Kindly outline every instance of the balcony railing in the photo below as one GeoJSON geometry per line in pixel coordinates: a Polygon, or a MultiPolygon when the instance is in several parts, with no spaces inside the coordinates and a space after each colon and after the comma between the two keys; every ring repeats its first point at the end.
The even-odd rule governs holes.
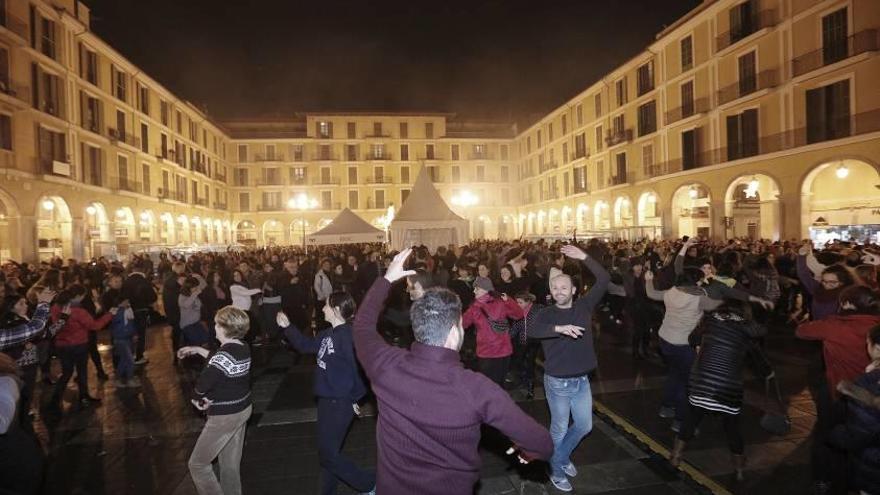
{"type": "Polygon", "coordinates": [[[280,186],[284,185],[282,178],[272,178],[262,177],[257,180],[256,183],[257,186],[280,186]]]}
{"type": "Polygon", "coordinates": [[[384,153],[380,154],[374,153],[367,153],[365,156],[365,161],[386,161],[392,159],[390,153],[384,153]]]}
{"type": "Polygon", "coordinates": [[[626,142],[632,141],[633,137],[633,129],[623,129],[625,130],[614,132],[610,131],[606,134],[605,141],[607,146],[612,146],[626,142]]]}
{"type": "Polygon", "coordinates": [[[545,162],[542,164],[539,163],[539,174],[554,169],[558,168],[558,164],[554,159],[553,161],[549,161],[545,162]]]}
{"type": "Polygon", "coordinates": [[[158,188],[158,195],[161,199],[178,201],[183,203],[187,202],[186,193],[183,191],[175,191],[162,188],[158,188]]]}
{"type": "Polygon", "coordinates": [[[876,51],[880,45],[878,41],[878,29],[868,29],[855,34],[837,42],[792,59],[793,76],[797,77],[817,69],[866,52],[876,51]]]}
{"type": "Polygon", "coordinates": [[[227,176],[224,174],[217,173],[214,177],[215,180],[225,183],[227,182],[227,176]]]}
{"type": "Polygon", "coordinates": [[[660,176],[669,173],[667,161],[662,163],[657,163],[646,166],[643,167],[643,175],[647,178],[659,177],[660,176]]]}
{"type": "Polygon", "coordinates": [[[283,211],[283,206],[280,204],[262,204],[257,207],[257,212],[279,211],[283,211]]]}
{"type": "Polygon", "coordinates": [[[331,177],[329,178],[318,178],[312,180],[312,185],[340,185],[342,180],[337,177],[331,177]]]}
{"type": "Polygon", "coordinates": [[[716,52],[722,50],[751,35],[763,29],[771,27],[775,25],[777,21],[776,11],[772,9],[768,9],[756,13],[748,18],[743,20],[742,25],[737,29],[728,31],[719,35],[716,39],[716,52]]]}
{"type": "Polygon", "coordinates": [[[0,25],[25,40],[29,40],[27,25],[25,21],[17,17],[6,12],[4,16],[4,22],[0,25]]]}
{"type": "Polygon", "coordinates": [[[342,206],[341,203],[337,202],[335,203],[321,203],[321,205],[318,209],[327,210],[340,210],[342,206]]]}
{"type": "Polygon", "coordinates": [[[635,174],[632,172],[628,172],[623,175],[612,175],[608,177],[607,182],[607,186],[610,187],[627,184],[632,184],[635,180],[635,174]]]}
{"type": "Polygon", "coordinates": [[[73,176],[73,171],[71,166],[69,157],[64,158],[48,157],[36,157],[38,171],[39,169],[42,174],[54,175],[69,178],[73,176]]]}
{"type": "Polygon", "coordinates": [[[112,183],[116,185],[116,189],[119,191],[125,191],[139,193],[143,192],[143,187],[141,183],[136,181],[133,179],[125,177],[112,177],[112,183]]]}
{"type": "Polygon", "coordinates": [[[208,206],[209,202],[207,198],[196,198],[194,201],[194,205],[206,207],[208,206]]]}
{"type": "Polygon", "coordinates": [[[384,184],[393,184],[394,182],[392,178],[387,176],[383,176],[379,177],[374,176],[372,177],[366,177],[366,184],[375,184],[379,185],[384,184]]]}
{"type": "Polygon", "coordinates": [[[491,154],[487,153],[472,153],[468,155],[468,159],[471,160],[489,160],[493,159],[491,154]]]}
{"type": "Polygon", "coordinates": [[[307,177],[292,177],[290,180],[290,184],[293,185],[307,185],[308,181],[307,177]]]}
{"type": "Polygon", "coordinates": [[[718,91],[718,100],[720,105],[722,105],[760,90],[776,87],[779,83],[779,68],[774,68],[762,71],[755,76],[740,80],[736,83],[726,86],[718,91]]]}
{"type": "Polygon", "coordinates": [[[576,160],[582,158],[588,158],[590,155],[590,150],[587,146],[583,148],[575,148],[574,152],[571,153],[570,161],[576,160]]]}
{"type": "Polygon", "coordinates": [[[274,153],[270,154],[262,153],[257,153],[254,157],[254,162],[277,162],[284,161],[284,157],[283,153],[274,153]]]}
{"type": "Polygon", "coordinates": [[[154,156],[161,160],[165,160],[174,161],[175,150],[164,149],[160,147],[156,147],[154,152],[154,156]]]}
{"type": "Polygon", "coordinates": [[[52,100],[41,100],[37,106],[38,110],[53,116],[63,118],[62,110],[62,106],[60,101],[52,100]]]}
{"type": "Polygon", "coordinates": [[[377,133],[375,132],[371,132],[371,133],[364,136],[366,138],[376,139],[381,138],[390,138],[391,136],[390,132],[382,131],[377,133]]]}
{"type": "Polygon", "coordinates": [[[30,92],[26,86],[15,84],[8,80],[0,80],[0,93],[5,94],[17,99],[23,103],[30,104],[30,92]]]}
{"type": "Polygon", "coordinates": [[[668,125],[683,119],[694,115],[708,112],[711,108],[709,98],[698,98],[690,104],[680,106],[665,113],[665,124],[668,125]]]}
{"type": "Polygon", "coordinates": [[[311,156],[311,161],[339,161],[339,156],[335,154],[317,154],[311,156]]]}
{"type": "Polygon", "coordinates": [[[575,183],[573,186],[573,194],[589,193],[591,189],[590,188],[590,184],[588,183],[583,184],[583,185],[575,183]]]}
{"type": "Polygon", "coordinates": [[[426,161],[430,161],[439,160],[438,156],[435,154],[431,155],[422,155],[418,156],[418,160],[420,161],[424,160],[426,161]]]}
{"type": "Polygon", "coordinates": [[[213,204],[213,208],[219,210],[227,210],[228,206],[228,204],[226,203],[216,202],[216,200],[213,204]]]}
{"type": "Polygon", "coordinates": [[[130,146],[140,148],[140,138],[126,132],[122,132],[117,129],[113,128],[107,128],[107,134],[111,141],[115,141],[122,142],[130,146]]]}

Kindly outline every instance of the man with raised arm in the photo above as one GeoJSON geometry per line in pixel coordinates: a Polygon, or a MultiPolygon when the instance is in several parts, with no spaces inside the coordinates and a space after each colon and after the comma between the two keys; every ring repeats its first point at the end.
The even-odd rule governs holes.
{"type": "Polygon", "coordinates": [[[406,249],[394,258],[384,276],[375,281],[363,300],[354,322],[354,341],[357,356],[372,384],[379,408],[377,433],[378,457],[376,492],[385,495],[403,494],[438,495],[471,494],[478,479],[481,461],[478,451],[481,424],[490,425],[509,437],[520,450],[520,459],[524,463],[533,458],[548,459],[553,449],[548,431],[520,409],[501,388],[483,375],[464,369],[458,353],[464,336],[461,319],[461,303],[455,294],[444,288],[430,288],[412,305],[411,316],[415,341],[409,351],[386,344],[375,327],[392,283],[416,272],[403,268],[411,249],[406,249]]]}
{"type": "Polygon", "coordinates": [[[550,433],[553,441],[554,452],[550,462],[551,471],[550,480],[556,488],[562,491],[569,491],[573,489],[568,479],[577,475],[577,470],[569,457],[578,444],[592,430],[592,397],[588,374],[598,366],[591,330],[593,310],[606,292],[611,276],[600,264],[575,245],[566,245],[561,248],[561,252],[568,257],[580,261],[595,276],[596,282],[587,293],[574,302],[573,298],[578,289],[567,274],[558,275],[550,280],[550,291],[555,304],[547,307],[538,315],[529,337],[535,339],[541,339],[545,357],[544,366],[545,370],[544,381],[545,393],[551,415],[550,433]],[[574,420],[569,428],[569,416],[574,420]]]}

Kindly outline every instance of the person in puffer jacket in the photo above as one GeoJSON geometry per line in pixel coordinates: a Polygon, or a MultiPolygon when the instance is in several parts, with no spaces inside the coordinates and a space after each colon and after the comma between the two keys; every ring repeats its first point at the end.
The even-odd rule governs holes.
{"type": "Polygon", "coordinates": [[[133,310],[125,304],[122,310],[118,311],[113,317],[110,325],[110,329],[113,340],[113,354],[116,372],[116,380],[115,384],[116,388],[139,387],[141,384],[138,378],[133,376],[134,368],[133,341],[137,330],[135,324],[133,310]]]}
{"type": "Polygon", "coordinates": [[[830,441],[835,446],[846,450],[854,454],[856,488],[867,494],[880,494],[880,324],[871,329],[866,339],[867,350],[872,362],[866,368],[866,373],[857,378],[854,383],[845,380],[838,385],[838,391],[849,398],[846,423],[835,426],[830,435],[830,441]]]}
{"type": "Polygon", "coordinates": [[[463,328],[475,326],[477,334],[476,351],[479,371],[501,386],[505,378],[513,350],[509,332],[505,331],[500,332],[493,328],[493,323],[510,328],[508,319],[517,320],[524,318],[523,311],[512,298],[495,293],[492,281],[485,277],[478,277],[474,282],[474,290],[475,300],[462,316],[463,328]]]}

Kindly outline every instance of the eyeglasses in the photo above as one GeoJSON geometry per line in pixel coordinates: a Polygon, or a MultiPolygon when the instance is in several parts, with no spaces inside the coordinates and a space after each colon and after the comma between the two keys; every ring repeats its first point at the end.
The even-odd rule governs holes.
{"type": "Polygon", "coordinates": [[[823,279],[822,278],[821,283],[824,286],[837,286],[841,284],[841,282],[837,280],[823,279]]]}

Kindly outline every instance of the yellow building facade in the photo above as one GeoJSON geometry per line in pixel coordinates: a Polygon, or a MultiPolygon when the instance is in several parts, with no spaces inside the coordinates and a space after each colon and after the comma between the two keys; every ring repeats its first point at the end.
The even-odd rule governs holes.
{"type": "Polygon", "coordinates": [[[6,0],[0,26],[0,260],[121,255],[143,249],[196,244],[297,244],[347,206],[381,229],[406,198],[419,171],[426,166],[439,191],[455,211],[470,220],[472,238],[590,235],[620,237],[703,235],[709,237],[826,238],[875,235],[880,228],[880,39],[880,3],[870,0],[708,0],[661,33],[646,49],[523,131],[510,124],[462,120],[449,113],[306,113],[284,119],[218,122],[163,87],[88,30],[89,10],[76,0],[6,0]]]}

